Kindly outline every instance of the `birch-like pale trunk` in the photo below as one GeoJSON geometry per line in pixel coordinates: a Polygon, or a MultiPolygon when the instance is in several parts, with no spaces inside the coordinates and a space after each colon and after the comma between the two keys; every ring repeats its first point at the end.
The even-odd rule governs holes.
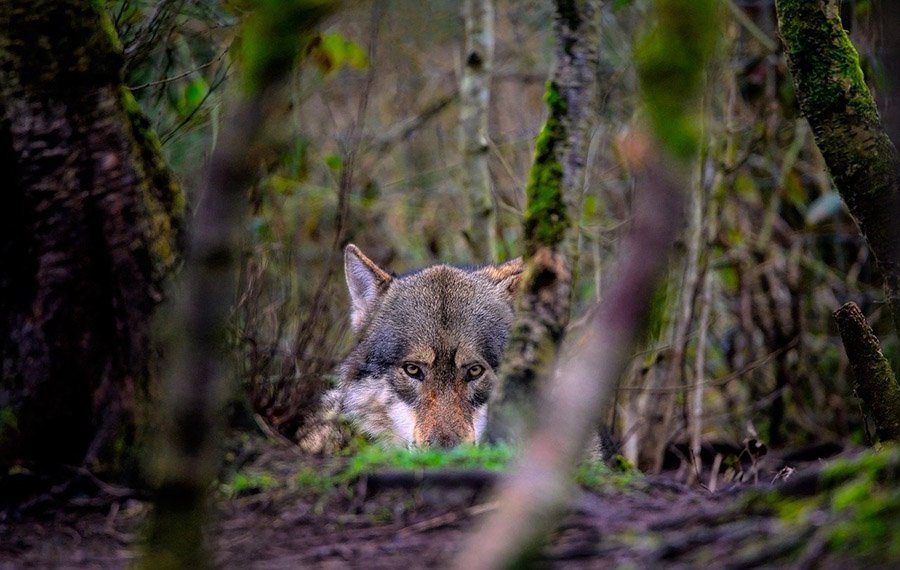
{"type": "Polygon", "coordinates": [[[492,263],[495,256],[495,230],[496,218],[488,160],[490,85],[494,48],[494,13],[493,0],[464,0],[464,15],[466,36],[465,61],[460,90],[460,141],[462,157],[461,184],[466,195],[469,209],[468,222],[465,236],[474,260],[479,263],[492,263]]]}

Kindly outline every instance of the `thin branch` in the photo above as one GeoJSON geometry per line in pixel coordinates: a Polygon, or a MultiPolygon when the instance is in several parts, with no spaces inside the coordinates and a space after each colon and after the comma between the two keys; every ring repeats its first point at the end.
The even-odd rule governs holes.
{"type": "Polygon", "coordinates": [[[208,67],[222,59],[227,54],[231,47],[229,46],[213,59],[197,67],[174,76],[131,87],[128,88],[132,91],[135,91],[151,87],[165,84],[182,79],[208,67]]]}

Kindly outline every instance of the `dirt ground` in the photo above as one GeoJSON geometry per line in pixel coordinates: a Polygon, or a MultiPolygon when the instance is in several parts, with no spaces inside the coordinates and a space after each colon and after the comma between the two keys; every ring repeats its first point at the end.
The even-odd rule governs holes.
{"type": "MultiPolygon", "coordinates": [[[[445,472],[437,476],[394,472],[366,476],[340,489],[324,490],[296,484],[298,472],[328,469],[321,459],[306,457],[290,446],[266,444],[252,452],[243,468],[272,475],[265,489],[244,489],[237,496],[218,490],[215,494],[215,522],[208,534],[217,568],[442,568],[462,546],[465,537],[493,507],[489,490],[497,475],[487,472],[445,472]]],[[[640,478],[629,485],[580,490],[573,499],[572,508],[543,551],[540,566],[567,568],[687,566],[708,565],[715,567],[840,567],[842,562],[811,547],[799,561],[785,556],[797,545],[796,535],[784,541],[785,529],[773,518],[731,520],[724,508],[738,501],[748,484],[724,484],[714,494],[700,486],[689,487],[674,481],[671,474],[657,478],[640,478]]],[[[22,509],[8,508],[0,513],[0,568],[126,568],[136,559],[142,526],[150,510],[149,502],[130,491],[95,481],[96,489],[22,509]]],[[[766,486],[786,461],[774,457],[759,474],[757,486],[766,486]]]]}

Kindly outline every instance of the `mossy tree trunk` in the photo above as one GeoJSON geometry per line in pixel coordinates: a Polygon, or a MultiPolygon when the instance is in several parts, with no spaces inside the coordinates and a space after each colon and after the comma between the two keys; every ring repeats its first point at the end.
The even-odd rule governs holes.
{"type": "Polygon", "coordinates": [[[776,0],[776,6],[780,33],[786,48],[802,113],[809,122],[817,145],[825,160],[834,183],[858,224],[874,255],[884,280],[885,289],[893,314],[895,329],[900,330],[900,227],[896,219],[900,206],[897,150],[885,132],[872,97],[865,83],[858,55],[842,25],[839,15],[839,3],[835,0],[776,0]]]}
{"type": "Polygon", "coordinates": [[[458,554],[453,568],[471,570],[527,567],[558,523],[572,489],[572,473],[632,354],[650,310],[651,301],[675,239],[683,208],[682,189],[686,183],[691,161],[699,145],[700,99],[707,63],[716,49],[718,0],[655,0],[656,24],[638,47],[637,62],[644,108],[655,135],[656,143],[641,133],[634,133],[621,144],[621,154],[635,176],[636,195],[634,223],[621,248],[614,272],[616,279],[605,298],[586,313],[584,331],[571,341],[551,381],[542,387],[538,418],[519,462],[502,483],[496,497],[497,508],[458,554]]]}
{"type": "Polygon", "coordinates": [[[556,69],[546,88],[545,99],[548,109],[548,116],[536,141],[535,154],[526,189],[527,205],[523,221],[526,265],[516,309],[516,314],[497,386],[494,391],[488,428],[488,439],[511,441],[519,440],[533,417],[537,398],[538,380],[547,372],[557,353],[569,318],[573,268],[577,251],[576,227],[578,222],[586,158],[587,139],[595,112],[599,38],[600,0],[557,0],[553,23],[556,36],[556,69]]]}
{"type": "Polygon", "coordinates": [[[182,195],[161,158],[159,144],[121,80],[123,61],[113,27],[97,3],[89,0],[48,0],[27,2],[0,1],[0,159],[5,189],[0,195],[0,348],[3,366],[0,387],[0,463],[27,460],[77,464],[115,458],[134,437],[139,404],[149,377],[148,320],[161,298],[161,282],[176,262],[182,195]]]}
{"type": "Polygon", "coordinates": [[[882,352],[880,344],[860,309],[855,303],[849,302],[834,312],[833,316],[838,324],[845,349],[856,381],[855,392],[870,412],[876,426],[878,436],[884,441],[900,441],[900,388],[888,361],[882,352]]]}

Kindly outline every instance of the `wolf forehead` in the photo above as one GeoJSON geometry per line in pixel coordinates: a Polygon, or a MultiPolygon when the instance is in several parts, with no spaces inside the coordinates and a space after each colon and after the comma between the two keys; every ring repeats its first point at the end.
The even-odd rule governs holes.
{"type": "Polygon", "coordinates": [[[476,352],[490,367],[496,367],[501,359],[513,316],[510,298],[507,292],[499,288],[483,272],[444,265],[439,265],[394,279],[371,318],[360,347],[365,349],[367,359],[371,367],[381,369],[395,365],[414,351],[431,350],[435,357],[455,358],[457,351],[476,352]]]}

